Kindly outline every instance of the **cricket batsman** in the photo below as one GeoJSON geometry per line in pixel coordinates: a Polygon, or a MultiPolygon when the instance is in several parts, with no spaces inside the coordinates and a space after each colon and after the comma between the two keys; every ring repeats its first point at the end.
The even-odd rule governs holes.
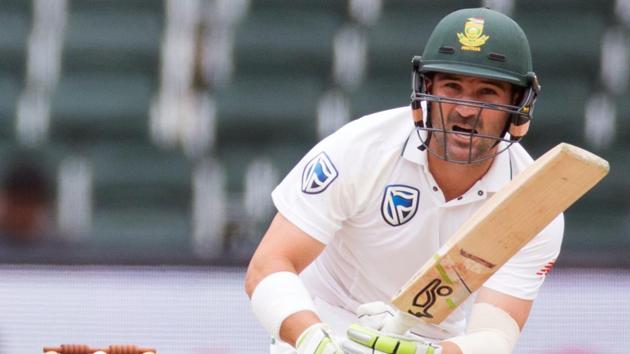
{"type": "Polygon", "coordinates": [[[251,260],[247,271],[245,285],[254,314],[271,337],[270,354],[352,353],[443,354],[509,354],[514,347],[545,277],[543,269],[548,269],[559,255],[563,234],[563,216],[559,216],[496,272],[483,286],[439,325],[420,323],[404,334],[382,331],[384,322],[395,314],[388,300],[485,201],[533,161],[519,142],[528,132],[540,86],[533,70],[528,40],[519,25],[506,15],[484,8],[461,9],[447,15],[435,26],[421,56],[413,57],[411,105],[375,113],[353,121],[321,141],[304,156],[271,194],[278,211],[251,260]]]}

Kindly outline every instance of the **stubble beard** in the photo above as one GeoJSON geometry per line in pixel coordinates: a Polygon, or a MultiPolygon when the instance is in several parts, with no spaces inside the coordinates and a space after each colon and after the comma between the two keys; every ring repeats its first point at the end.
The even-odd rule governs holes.
{"type": "Polygon", "coordinates": [[[450,113],[446,120],[446,128],[442,127],[442,119],[435,127],[440,131],[434,131],[432,141],[430,144],[432,149],[443,159],[451,161],[464,162],[472,162],[483,159],[484,157],[492,155],[497,140],[489,138],[484,138],[476,136],[472,136],[472,140],[468,133],[462,133],[454,132],[448,128],[457,125],[467,126],[469,128],[473,128],[478,132],[484,132],[484,127],[481,121],[477,121],[482,117],[472,118],[464,118],[454,113],[450,113]],[[469,125],[466,121],[470,119],[475,120],[469,125]]]}

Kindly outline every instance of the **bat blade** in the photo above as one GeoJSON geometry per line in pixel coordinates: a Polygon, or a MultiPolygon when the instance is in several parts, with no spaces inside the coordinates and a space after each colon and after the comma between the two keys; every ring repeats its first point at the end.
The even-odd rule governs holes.
{"type": "Polygon", "coordinates": [[[585,150],[563,142],[547,152],[524,170],[483,204],[415,275],[392,297],[392,304],[402,312],[410,314],[426,322],[436,324],[440,323],[474,292],[482,286],[486,280],[552,221],[594,186],[608,173],[609,165],[607,161],[585,150]]]}

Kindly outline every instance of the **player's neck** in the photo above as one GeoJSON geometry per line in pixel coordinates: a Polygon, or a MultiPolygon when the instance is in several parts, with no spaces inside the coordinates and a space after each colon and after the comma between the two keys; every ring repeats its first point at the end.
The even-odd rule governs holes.
{"type": "Polygon", "coordinates": [[[486,174],[492,164],[493,159],[486,160],[482,162],[474,164],[459,164],[445,161],[430,154],[428,154],[429,169],[432,175],[442,192],[446,201],[449,201],[462,195],[467,191],[479,180],[486,174]]]}

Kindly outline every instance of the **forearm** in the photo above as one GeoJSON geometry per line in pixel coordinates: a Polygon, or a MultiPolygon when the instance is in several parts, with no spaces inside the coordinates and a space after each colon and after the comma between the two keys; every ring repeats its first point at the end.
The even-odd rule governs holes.
{"type": "MultiPolygon", "coordinates": [[[[245,284],[246,291],[250,299],[257,285],[268,275],[279,272],[288,272],[295,273],[295,269],[290,262],[280,260],[270,261],[259,264],[253,259],[247,272],[245,284]]],[[[320,322],[319,318],[313,311],[299,311],[286,318],[282,323],[279,334],[282,340],[294,346],[297,339],[304,330],[314,324],[320,322]]]]}
{"type": "Polygon", "coordinates": [[[306,288],[296,273],[285,271],[273,272],[259,281],[252,293],[251,302],[254,314],[272,337],[281,339],[296,348],[297,353],[310,354],[316,353],[343,354],[328,325],[321,322],[316,312],[314,303],[306,288]]]}
{"type": "MultiPolygon", "coordinates": [[[[262,325],[273,337],[278,338],[294,346],[299,336],[311,325],[321,322],[315,311],[315,306],[308,291],[296,273],[286,270],[272,271],[265,275],[259,277],[259,273],[254,273],[250,279],[253,289],[246,285],[247,290],[250,295],[253,312],[262,325]]],[[[276,270],[281,268],[273,268],[276,270]]]]}
{"type": "Polygon", "coordinates": [[[278,213],[272,222],[269,229],[261,241],[251,260],[246,273],[245,284],[245,288],[246,292],[250,298],[259,282],[263,279],[271,274],[285,271],[298,274],[319,255],[325,246],[299,229],[278,213]]]}
{"type": "Polygon", "coordinates": [[[255,255],[252,259],[247,270],[245,280],[245,290],[250,299],[255,289],[262,279],[271,274],[285,271],[298,274],[292,263],[288,259],[277,257],[266,259],[260,259],[263,257],[258,257],[255,255]]]}
{"type": "Polygon", "coordinates": [[[277,214],[260,244],[253,256],[248,268],[245,280],[245,290],[251,300],[253,312],[269,334],[288,343],[293,344],[304,330],[319,322],[311,296],[299,277],[298,274],[319,255],[325,246],[305,233],[285,219],[281,214],[277,214]]]}
{"type": "Polygon", "coordinates": [[[283,321],[280,330],[280,338],[284,341],[294,346],[295,348],[298,337],[308,328],[312,325],[321,322],[319,316],[315,313],[311,311],[300,311],[289,316],[283,321]]]}
{"type": "MultiPolygon", "coordinates": [[[[263,262],[254,257],[250,263],[246,276],[245,283],[246,292],[250,298],[258,284],[268,275],[279,272],[287,272],[296,273],[294,266],[288,260],[279,258],[275,259],[268,259],[263,262]]],[[[295,342],[301,333],[312,324],[320,322],[319,318],[314,312],[308,311],[301,311],[287,317],[282,323],[280,330],[280,339],[294,346],[295,342]]]]}

